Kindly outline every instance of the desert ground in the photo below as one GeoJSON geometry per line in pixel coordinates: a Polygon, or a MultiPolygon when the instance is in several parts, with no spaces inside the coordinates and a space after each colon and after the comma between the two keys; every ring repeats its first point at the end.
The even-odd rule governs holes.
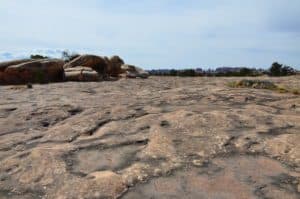
{"type": "MultiPolygon", "coordinates": [[[[203,77],[191,78],[169,77],[151,77],[147,79],[123,79],[116,81],[94,82],[70,82],[39,85],[34,84],[32,89],[22,86],[0,86],[0,198],[23,199],[39,198],[54,199],[100,198],[149,199],[155,198],[240,199],[263,198],[286,199],[300,199],[300,95],[276,92],[271,90],[243,88],[230,88],[226,84],[240,78],[203,77]]],[[[300,76],[278,78],[260,77],[258,79],[267,79],[281,85],[300,88],[300,76]]]]}

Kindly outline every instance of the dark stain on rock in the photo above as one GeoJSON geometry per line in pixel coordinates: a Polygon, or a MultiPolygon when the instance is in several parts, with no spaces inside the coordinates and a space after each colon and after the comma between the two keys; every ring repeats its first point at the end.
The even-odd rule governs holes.
{"type": "Polygon", "coordinates": [[[67,154],[63,155],[62,159],[63,158],[66,164],[68,171],[73,174],[78,176],[83,177],[87,176],[91,172],[107,170],[118,171],[131,165],[132,163],[137,161],[138,159],[136,155],[143,147],[148,144],[149,140],[147,139],[143,139],[141,140],[135,140],[121,143],[113,145],[106,145],[100,144],[79,148],[67,154]]]}
{"type": "Polygon", "coordinates": [[[287,131],[291,129],[295,127],[292,125],[286,125],[288,126],[281,127],[277,127],[269,129],[267,132],[258,132],[259,135],[266,136],[276,136],[284,134],[291,134],[291,133],[287,131]]]}
{"type": "Polygon", "coordinates": [[[76,115],[82,112],[83,110],[81,108],[77,107],[78,108],[73,108],[68,110],[68,113],[72,116],[76,115]]]}
{"type": "Polygon", "coordinates": [[[296,177],[288,175],[288,174],[283,173],[279,175],[271,177],[273,182],[272,181],[272,185],[273,185],[281,189],[283,189],[289,192],[296,193],[298,193],[297,184],[299,183],[296,177]]]}
{"type": "Polygon", "coordinates": [[[160,126],[163,127],[169,127],[170,125],[170,123],[168,121],[164,120],[160,122],[160,126]]]}

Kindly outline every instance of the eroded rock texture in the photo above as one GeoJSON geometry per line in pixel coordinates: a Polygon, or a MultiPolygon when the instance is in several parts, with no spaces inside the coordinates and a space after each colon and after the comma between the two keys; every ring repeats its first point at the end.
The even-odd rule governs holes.
{"type": "MultiPolygon", "coordinates": [[[[113,82],[96,82],[84,83],[72,82],[43,85],[33,85],[32,90],[22,86],[0,86],[0,198],[56,198],[60,199],[79,198],[213,198],[235,199],[247,198],[299,198],[300,186],[300,96],[287,93],[279,93],[270,90],[226,87],[226,83],[239,78],[184,78],[152,77],[147,80],[139,79],[123,79],[113,82]]],[[[271,79],[276,83],[300,87],[300,77],[271,79]]]]}

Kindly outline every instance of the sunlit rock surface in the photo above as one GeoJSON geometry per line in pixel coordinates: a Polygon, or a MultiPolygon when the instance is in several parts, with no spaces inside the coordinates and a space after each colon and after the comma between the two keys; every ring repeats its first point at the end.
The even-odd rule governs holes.
{"type": "MultiPolygon", "coordinates": [[[[226,86],[228,82],[239,80],[238,78],[187,78],[151,77],[147,79],[123,79],[112,82],[70,82],[41,85],[34,85],[31,90],[24,86],[0,86],[0,198],[28,199],[33,198],[57,198],[61,199],[78,198],[209,198],[215,199],[272,198],[300,198],[300,96],[289,93],[280,93],[265,89],[231,88],[226,86]]],[[[300,87],[300,76],[284,78],[272,78],[271,81],[283,85],[300,87]]]]}

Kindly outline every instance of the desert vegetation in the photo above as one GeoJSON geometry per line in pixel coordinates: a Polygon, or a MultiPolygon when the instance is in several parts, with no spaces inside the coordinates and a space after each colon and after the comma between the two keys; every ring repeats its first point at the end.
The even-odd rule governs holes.
{"type": "Polygon", "coordinates": [[[200,68],[194,69],[166,69],[150,70],[149,73],[154,76],[174,76],[189,77],[204,76],[227,77],[256,77],[265,75],[272,76],[287,76],[296,75],[297,71],[292,67],[283,65],[276,62],[274,62],[269,69],[260,69],[244,67],[223,67],[217,68],[214,70],[212,69],[204,70],[200,68]]]}
{"type": "Polygon", "coordinates": [[[228,82],[227,85],[232,88],[246,88],[261,89],[265,89],[275,91],[281,93],[291,93],[297,95],[299,95],[300,93],[300,88],[291,88],[283,86],[277,85],[271,81],[269,80],[256,80],[242,79],[244,80],[234,81],[228,82]]]}
{"type": "Polygon", "coordinates": [[[66,62],[67,62],[71,61],[80,56],[80,54],[73,52],[71,53],[70,51],[66,50],[65,49],[62,53],[62,59],[66,62]]]}
{"type": "Polygon", "coordinates": [[[34,59],[32,60],[37,59],[48,59],[49,57],[37,54],[32,54],[34,55],[30,55],[30,59],[34,59]]]}
{"type": "Polygon", "coordinates": [[[295,75],[297,71],[293,68],[289,66],[286,66],[282,64],[277,63],[279,62],[274,62],[270,68],[268,72],[269,75],[272,76],[288,76],[295,75]]]}

